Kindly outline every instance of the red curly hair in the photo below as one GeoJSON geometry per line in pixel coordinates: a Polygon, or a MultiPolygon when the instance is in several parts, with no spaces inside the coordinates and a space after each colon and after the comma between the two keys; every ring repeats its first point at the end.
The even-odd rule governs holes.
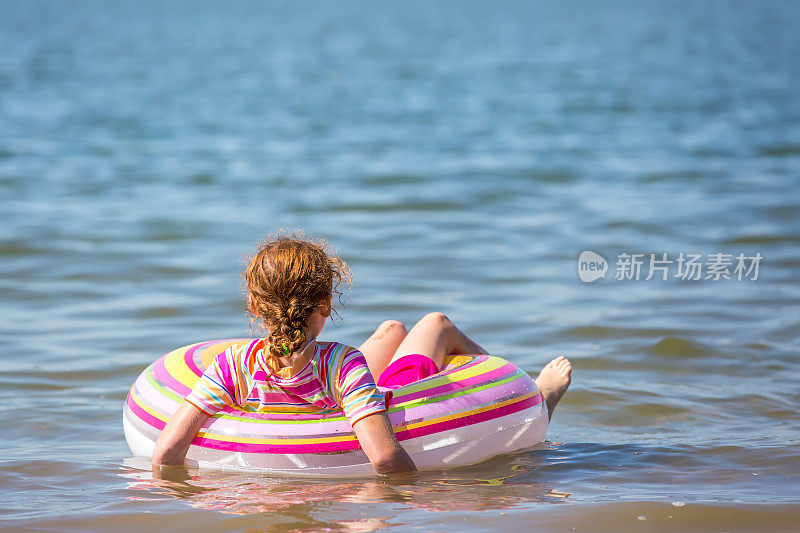
{"type": "Polygon", "coordinates": [[[289,356],[306,343],[308,319],[315,310],[329,301],[334,293],[340,296],[339,285],[343,282],[349,284],[351,280],[350,268],[342,259],[327,252],[328,245],[323,239],[312,239],[300,234],[295,233],[290,235],[278,235],[269,237],[259,244],[256,252],[249,261],[244,274],[245,294],[251,317],[251,327],[260,320],[269,332],[267,339],[268,357],[273,365],[280,356],[289,356]]]}

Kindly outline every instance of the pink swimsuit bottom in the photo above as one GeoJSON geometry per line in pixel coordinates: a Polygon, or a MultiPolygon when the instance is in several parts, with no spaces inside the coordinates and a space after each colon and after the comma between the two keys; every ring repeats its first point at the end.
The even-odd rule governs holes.
{"type": "Polygon", "coordinates": [[[377,385],[382,387],[394,389],[422,379],[431,375],[438,373],[439,369],[432,359],[427,356],[420,354],[408,354],[394,361],[386,368],[377,381],[377,385]]]}

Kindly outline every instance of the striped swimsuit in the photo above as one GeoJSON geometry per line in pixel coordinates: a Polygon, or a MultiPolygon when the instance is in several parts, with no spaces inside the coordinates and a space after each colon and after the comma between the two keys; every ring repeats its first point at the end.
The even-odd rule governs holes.
{"type": "Polygon", "coordinates": [[[271,370],[265,359],[266,344],[263,339],[256,339],[246,344],[232,346],[216,357],[186,398],[188,402],[210,416],[221,410],[265,411],[289,413],[300,418],[305,414],[345,414],[352,425],[366,416],[385,410],[390,396],[378,389],[361,352],[355,348],[336,342],[315,342],[313,354],[303,368],[292,374],[292,368],[282,368],[276,371],[271,370]]]}

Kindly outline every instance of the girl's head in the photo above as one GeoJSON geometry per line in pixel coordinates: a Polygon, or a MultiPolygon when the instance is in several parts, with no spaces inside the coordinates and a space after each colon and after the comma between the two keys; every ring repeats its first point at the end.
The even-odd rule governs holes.
{"type": "Polygon", "coordinates": [[[331,301],[334,293],[341,295],[338,286],[342,281],[350,282],[350,273],[347,264],[339,258],[326,253],[326,244],[320,240],[309,240],[296,235],[288,236],[281,235],[267,239],[261,244],[245,270],[245,290],[252,326],[260,319],[269,332],[267,339],[269,356],[274,357],[288,356],[303,346],[307,340],[317,335],[331,312],[331,301]]]}

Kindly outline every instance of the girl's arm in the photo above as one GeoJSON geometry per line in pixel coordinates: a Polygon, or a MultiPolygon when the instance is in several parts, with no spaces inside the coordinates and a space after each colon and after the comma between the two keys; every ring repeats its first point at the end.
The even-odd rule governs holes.
{"type": "Polygon", "coordinates": [[[156,442],[151,462],[155,465],[183,465],[186,454],[191,443],[209,416],[190,403],[184,402],[173,415],[170,419],[156,442]]]}
{"type": "Polygon", "coordinates": [[[400,445],[395,436],[391,424],[385,411],[381,411],[364,417],[354,423],[353,428],[360,444],[370,461],[377,474],[385,475],[412,472],[417,468],[408,454],[400,445]]]}

